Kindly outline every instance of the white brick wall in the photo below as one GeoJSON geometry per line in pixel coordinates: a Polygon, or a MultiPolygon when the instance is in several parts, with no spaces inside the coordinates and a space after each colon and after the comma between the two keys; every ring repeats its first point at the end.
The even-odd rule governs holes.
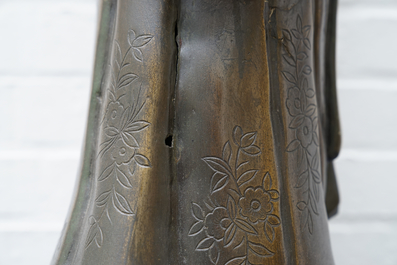
{"type": "Polygon", "coordinates": [[[57,243],[69,206],[78,170],[80,154],[87,116],[95,42],[97,6],[95,0],[62,1],[58,0],[37,1],[4,0],[0,2],[0,31],[2,36],[0,46],[0,116],[3,125],[0,130],[0,230],[0,265],[40,265],[49,263],[57,243]]]}
{"type": "MultiPolygon", "coordinates": [[[[96,20],[96,0],[2,0],[0,4],[0,30],[2,37],[0,48],[0,114],[3,126],[0,131],[0,196],[0,264],[21,265],[48,264],[55,248],[69,205],[78,169],[80,152],[86,121],[94,51],[96,20]]],[[[397,66],[394,62],[397,57],[396,41],[397,17],[397,2],[393,0],[341,0],[339,6],[338,23],[338,68],[339,104],[343,134],[343,149],[336,163],[341,197],[340,213],[329,223],[336,264],[343,265],[397,264],[397,197],[393,196],[397,181],[395,167],[397,163],[397,103],[397,66]]]]}
{"type": "Polygon", "coordinates": [[[336,264],[351,264],[370,265],[374,264],[391,265],[397,264],[397,198],[394,194],[397,186],[397,139],[396,135],[397,123],[397,66],[394,62],[397,57],[397,48],[395,50],[397,22],[397,2],[393,0],[379,0],[375,1],[363,0],[340,0],[338,18],[337,54],[339,106],[342,126],[343,144],[342,152],[336,162],[336,168],[341,196],[340,214],[330,222],[331,237],[336,264]]]}

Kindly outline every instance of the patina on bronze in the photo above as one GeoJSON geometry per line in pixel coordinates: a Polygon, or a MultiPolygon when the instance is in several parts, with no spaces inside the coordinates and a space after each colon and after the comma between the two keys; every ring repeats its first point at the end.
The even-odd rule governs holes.
{"type": "Polygon", "coordinates": [[[339,153],[340,133],[336,99],[334,58],[336,1],[273,0],[267,1],[245,0],[162,0],[130,1],[102,0],[93,86],[82,167],[70,213],[52,264],[209,264],[221,265],[244,264],[334,264],[330,245],[327,218],[337,212],[338,196],[332,161],[339,153]]]}

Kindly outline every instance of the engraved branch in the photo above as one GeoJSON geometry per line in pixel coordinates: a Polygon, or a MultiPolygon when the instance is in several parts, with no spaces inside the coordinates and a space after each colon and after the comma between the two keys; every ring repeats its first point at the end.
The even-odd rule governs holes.
{"type": "Polygon", "coordinates": [[[276,235],[275,228],[280,225],[280,219],[274,210],[274,206],[279,200],[279,192],[272,188],[272,179],[268,172],[261,178],[257,169],[253,169],[248,165],[251,159],[261,154],[260,148],[255,144],[257,136],[256,132],[243,133],[241,126],[235,126],[232,136],[233,147],[229,140],[224,144],[221,157],[210,156],[201,158],[213,172],[210,181],[210,194],[208,202],[204,202],[206,209],[193,201],[191,211],[195,222],[190,226],[189,236],[193,237],[204,235],[197,245],[195,250],[208,252],[209,258],[212,264],[217,264],[221,262],[226,265],[237,264],[251,264],[249,260],[252,256],[262,259],[275,255],[271,248],[276,235]],[[233,253],[236,249],[240,254],[243,247],[245,255],[241,256],[224,257],[224,253],[233,253]],[[258,179],[263,181],[260,186],[254,186],[258,179]],[[223,252],[222,249],[232,248],[232,252],[223,252]],[[224,202],[219,204],[220,199],[224,202]]]}

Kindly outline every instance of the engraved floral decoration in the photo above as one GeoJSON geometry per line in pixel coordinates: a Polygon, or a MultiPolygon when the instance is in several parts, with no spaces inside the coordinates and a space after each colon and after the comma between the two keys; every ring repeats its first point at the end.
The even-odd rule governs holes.
{"type": "Polygon", "coordinates": [[[243,133],[241,126],[235,126],[233,133],[233,146],[228,140],[223,147],[222,157],[209,156],[202,159],[213,172],[210,184],[210,195],[203,203],[204,207],[192,201],[191,213],[195,221],[191,226],[188,235],[192,237],[198,237],[198,242],[195,251],[208,252],[209,259],[212,264],[222,264],[226,265],[239,264],[251,265],[253,260],[263,262],[263,260],[274,255],[274,247],[272,246],[276,236],[276,230],[280,223],[280,219],[274,207],[279,204],[279,192],[272,187],[272,179],[268,171],[264,176],[258,175],[259,169],[252,169],[250,161],[261,154],[260,148],[255,144],[257,136],[256,132],[243,133]],[[225,248],[229,251],[221,251],[225,248]]]}
{"type": "Polygon", "coordinates": [[[128,34],[128,49],[123,53],[118,40],[114,41],[107,88],[106,89],[107,95],[101,120],[99,149],[97,159],[98,169],[96,173],[97,192],[93,213],[88,219],[90,227],[85,243],[85,249],[94,244],[99,248],[103,245],[104,235],[102,224],[106,221],[112,225],[112,214],[121,214],[127,216],[135,216],[134,210],[127,198],[128,194],[133,187],[132,183],[137,167],[150,168],[151,164],[149,159],[143,154],[139,152],[140,144],[138,140],[140,134],[150,126],[149,122],[140,118],[141,113],[145,106],[145,101],[142,97],[143,86],[138,74],[132,72],[136,65],[143,62],[142,49],[153,39],[151,35],[137,35],[131,28],[128,34]]]}
{"type": "Polygon", "coordinates": [[[282,75],[289,85],[287,92],[286,107],[291,118],[288,127],[294,132],[295,138],[287,146],[286,151],[295,156],[297,163],[295,172],[297,179],[295,187],[302,190],[302,199],[295,205],[301,213],[301,225],[303,229],[307,227],[311,235],[313,232],[313,215],[319,215],[317,207],[319,200],[319,190],[321,183],[321,176],[319,172],[319,153],[318,149],[319,143],[317,131],[317,109],[314,89],[309,84],[309,80],[312,74],[312,69],[308,63],[311,46],[309,37],[311,26],[307,25],[303,26],[301,17],[298,15],[296,21],[296,28],[289,30],[284,28],[282,31],[283,36],[282,41],[284,52],[282,56],[287,66],[288,70],[282,71],[282,75]]]}

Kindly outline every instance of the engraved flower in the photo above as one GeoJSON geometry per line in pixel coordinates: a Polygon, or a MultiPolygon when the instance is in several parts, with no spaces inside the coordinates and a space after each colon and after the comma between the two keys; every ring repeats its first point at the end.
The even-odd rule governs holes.
{"type": "Polygon", "coordinates": [[[221,240],[224,236],[225,231],[229,226],[231,223],[231,221],[227,212],[227,209],[223,207],[216,207],[213,211],[213,212],[208,214],[206,217],[205,221],[206,231],[208,235],[209,236],[214,238],[217,240],[221,240]]]}
{"type": "Polygon", "coordinates": [[[125,142],[121,139],[119,139],[115,144],[111,155],[112,157],[118,165],[121,165],[122,163],[126,163],[130,161],[131,159],[135,154],[135,149],[130,147],[124,143],[125,142]]]}
{"type": "Polygon", "coordinates": [[[121,119],[121,117],[123,113],[124,108],[118,101],[109,103],[107,110],[106,118],[108,125],[116,128],[121,119]]]}
{"type": "Polygon", "coordinates": [[[260,187],[255,189],[251,187],[246,189],[244,193],[244,197],[240,198],[239,205],[241,208],[240,212],[242,216],[248,217],[251,222],[256,222],[260,219],[265,220],[268,213],[272,211],[272,206],[270,200],[270,195],[260,187]]]}
{"type": "Polygon", "coordinates": [[[304,117],[303,123],[297,129],[296,135],[299,141],[301,142],[302,146],[306,148],[307,147],[311,144],[313,137],[313,124],[312,120],[308,117],[304,117]]]}
{"type": "Polygon", "coordinates": [[[286,104],[290,115],[294,117],[302,113],[303,106],[303,102],[304,98],[301,93],[299,89],[296,87],[289,88],[288,95],[286,104]]]}

